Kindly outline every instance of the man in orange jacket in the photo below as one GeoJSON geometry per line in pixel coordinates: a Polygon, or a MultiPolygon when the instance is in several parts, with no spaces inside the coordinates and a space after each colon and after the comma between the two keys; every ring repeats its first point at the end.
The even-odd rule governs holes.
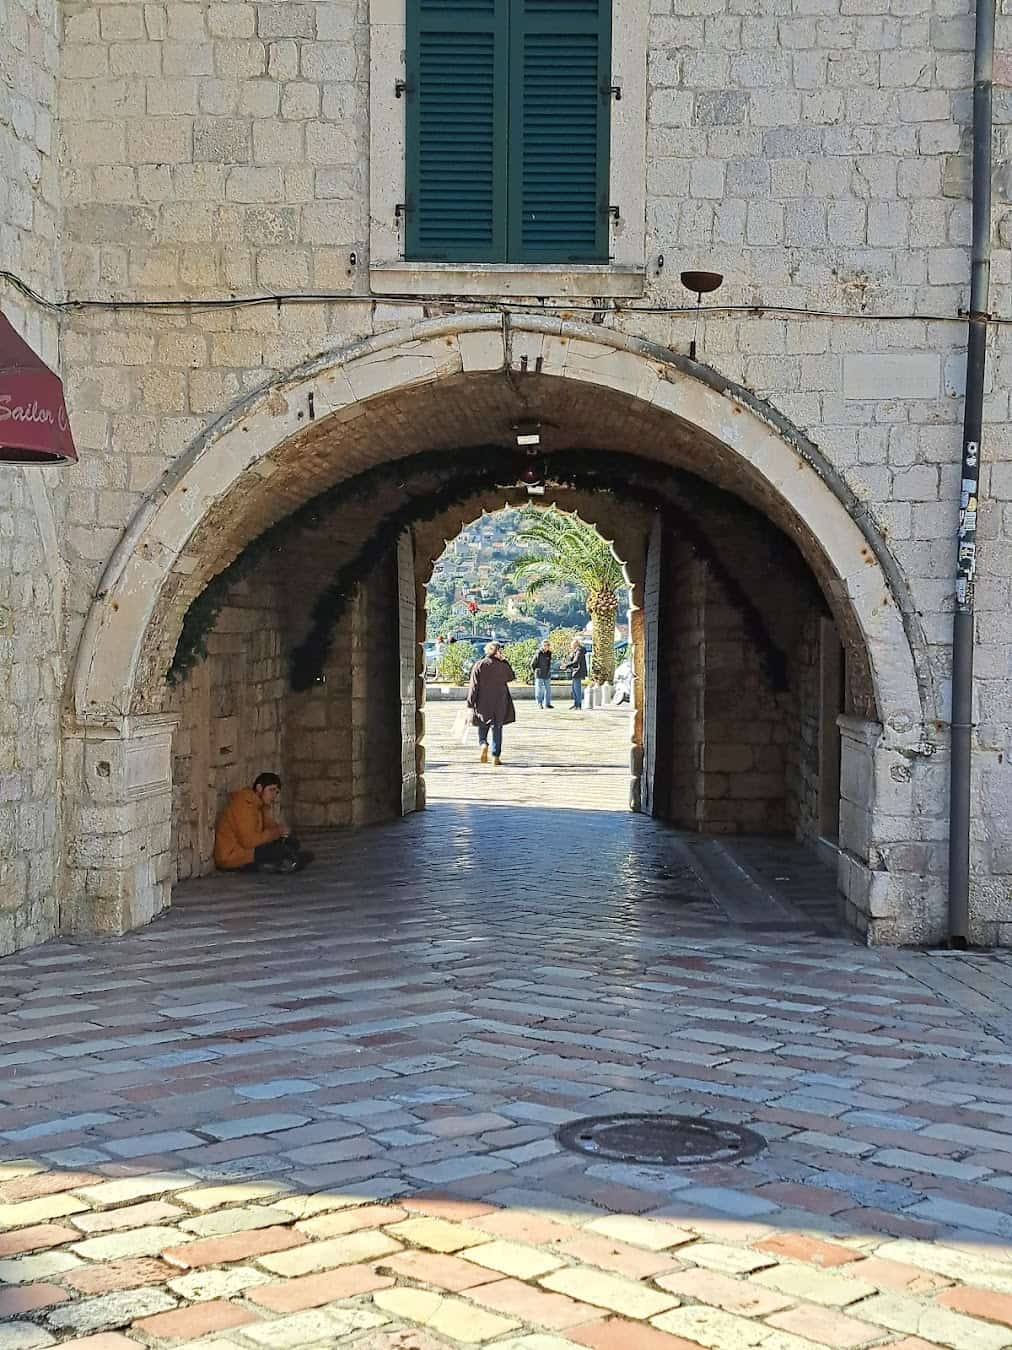
{"type": "Polygon", "coordinates": [[[281,790],[281,779],[277,774],[266,772],[258,775],[251,788],[243,788],[231,794],[216,823],[214,853],[215,866],[221,870],[258,870],[262,865],[273,871],[290,872],[302,870],[313,858],[313,854],[301,849],[297,841],[274,816],[273,808],[281,790]]]}

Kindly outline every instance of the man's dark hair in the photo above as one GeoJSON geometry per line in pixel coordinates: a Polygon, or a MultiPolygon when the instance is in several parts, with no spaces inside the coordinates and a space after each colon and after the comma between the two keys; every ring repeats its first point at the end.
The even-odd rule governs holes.
{"type": "Polygon", "coordinates": [[[281,787],[281,779],[276,773],[270,772],[263,772],[258,775],[254,781],[253,786],[254,791],[256,788],[281,787]]]}

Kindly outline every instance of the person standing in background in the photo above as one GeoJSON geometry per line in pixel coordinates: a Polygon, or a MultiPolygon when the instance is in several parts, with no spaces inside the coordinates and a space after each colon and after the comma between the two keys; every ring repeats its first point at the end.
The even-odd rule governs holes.
{"type": "Polygon", "coordinates": [[[535,694],[538,708],[552,708],[551,695],[551,678],[552,652],[549,641],[545,639],[536,653],[531,664],[531,669],[534,676],[535,694]]]}
{"type": "Polygon", "coordinates": [[[570,652],[563,666],[564,671],[572,681],[572,703],[569,710],[582,710],[583,700],[583,681],[587,675],[587,665],[586,652],[579,637],[575,637],[572,642],[570,652]]]}

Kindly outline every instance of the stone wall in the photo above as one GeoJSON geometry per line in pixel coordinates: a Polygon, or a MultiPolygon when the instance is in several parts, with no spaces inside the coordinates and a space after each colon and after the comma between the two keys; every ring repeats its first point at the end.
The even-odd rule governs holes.
{"type": "MultiPolygon", "coordinates": [[[[49,0],[1,0],[0,5],[0,184],[0,265],[49,297],[60,286],[62,256],[62,214],[57,152],[56,103],[60,56],[60,8],[49,0]]],[[[18,298],[13,291],[1,293],[5,309],[18,298]]]]}
{"type": "Polygon", "coordinates": [[[351,822],[358,826],[395,818],[402,810],[402,721],[404,714],[402,698],[401,661],[400,582],[396,557],[388,556],[362,585],[354,607],[350,646],[346,654],[352,673],[350,715],[352,735],[351,756],[352,779],[351,822]]]}
{"type": "Polygon", "coordinates": [[[788,828],[786,763],[791,694],[774,692],[755,646],[745,629],[741,612],[734,607],[705,564],[693,559],[678,569],[669,598],[675,620],[668,660],[673,728],[671,783],[671,809],[675,822],[705,833],[782,833],[788,828]]]}
{"type": "Polygon", "coordinates": [[[660,679],[661,715],[669,725],[658,747],[661,757],[660,772],[666,789],[658,802],[658,814],[666,815],[678,826],[692,830],[699,828],[699,775],[704,727],[704,704],[705,576],[702,562],[694,558],[682,540],[668,540],[668,557],[665,578],[660,679]]]}
{"type": "MultiPolygon", "coordinates": [[[[49,938],[58,930],[63,842],[59,701],[66,663],[60,632],[64,579],[59,547],[61,500],[53,490],[62,469],[20,469],[0,463],[0,955],[49,938]]],[[[55,106],[59,53],[56,9],[44,0],[0,0],[0,265],[46,296],[58,290],[60,278],[60,195],[55,149],[55,106]]],[[[51,366],[60,369],[59,331],[55,318],[5,282],[0,282],[0,303],[5,316],[51,366]]]]}
{"type": "Polygon", "coordinates": [[[251,784],[260,771],[276,772],[286,779],[286,704],[287,676],[281,591],[277,582],[260,574],[235,586],[207,639],[208,654],[168,696],[165,710],[180,718],[173,740],[173,815],[176,873],[179,880],[213,871],[214,824],[230,792],[251,784]]]}
{"type": "Polygon", "coordinates": [[[60,929],[67,934],[121,933],[149,922],[169,904],[176,863],[172,840],[172,737],[176,718],[161,713],[140,718],[117,716],[73,728],[63,741],[63,798],[66,836],[64,885],[60,929]]]}
{"type": "MultiPolygon", "coordinates": [[[[301,0],[297,3],[113,2],[1,0],[0,69],[8,96],[0,111],[0,258],[46,294],[135,299],[196,298],[309,289],[328,292],[328,300],[204,311],[67,313],[60,326],[15,299],[16,323],[64,373],[81,463],[32,498],[36,524],[27,523],[15,473],[0,470],[0,509],[18,516],[32,576],[57,573],[42,544],[58,538],[66,569],[66,626],[53,687],[61,686],[104,567],[130,521],[185,449],[249,390],[323,352],[454,307],[446,296],[412,302],[374,299],[369,287],[369,17],[364,0],[301,0]]],[[[651,0],[649,23],[646,237],[642,300],[653,309],[685,305],[679,271],[696,265],[725,273],[720,302],[747,309],[703,318],[697,342],[701,360],[765,400],[802,430],[890,556],[910,618],[926,718],[917,752],[882,769],[879,801],[894,806],[877,858],[918,847],[932,878],[908,919],[880,914],[882,931],[934,939],[944,928],[945,768],[952,581],[965,331],[955,316],[966,301],[969,225],[968,170],[972,21],[968,0],[862,6],[829,0],[795,14],[741,14],[733,0],[696,5],[651,0]],[[908,800],[888,786],[892,769],[909,771],[908,800]],[[838,318],[772,312],[774,306],[833,312],[838,318]]],[[[1012,359],[995,341],[989,362],[978,539],[974,872],[975,936],[990,941],[1009,934],[1012,849],[1008,748],[1012,699],[1012,442],[1009,413],[1012,359]]],[[[1010,311],[1009,106],[997,97],[992,311],[1010,311]]],[[[567,312],[686,352],[693,320],[588,301],[567,312]]],[[[59,770],[55,748],[38,748],[36,761],[16,768],[32,802],[53,802],[59,770]]],[[[511,300],[554,312],[570,294],[589,294],[586,276],[571,290],[543,275],[511,300]]],[[[413,426],[407,401],[386,452],[400,454],[433,428],[413,426]]],[[[998,80],[1007,78],[1012,18],[998,16],[998,80]]],[[[467,287],[497,305],[497,276],[474,268],[467,287]]],[[[41,857],[20,814],[14,828],[19,857],[41,857]]],[[[56,704],[30,694],[30,706],[53,727],[56,704]]],[[[17,619],[7,568],[0,603],[17,619]]],[[[37,649],[18,647],[16,664],[38,665],[37,649]]],[[[394,81],[376,49],[376,78],[394,81]]]]}
{"type": "Polygon", "coordinates": [[[821,664],[820,622],[817,612],[813,610],[808,613],[791,660],[791,680],[796,696],[792,702],[787,746],[788,776],[788,812],[797,833],[803,838],[816,839],[821,836],[820,797],[822,715],[820,678],[821,664]]]}
{"type": "Polygon", "coordinates": [[[213,871],[213,824],[229,793],[251,783],[259,771],[277,771],[283,779],[282,815],[294,831],[369,823],[400,814],[402,751],[398,655],[400,642],[392,561],[385,562],[361,589],[335,630],[324,681],[305,692],[290,690],[287,653],[303,634],[304,611],[289,605],[289,589],[298,571],[299,549],[293,558],[280,559],[274,576],[262,572],[234,586],[207,640],[208,653],[166,697],[163,711],[180,719],[173,738],[173,826],[177,877],[183,879],[213,871]]]}
{"type": "Polygon", "coordinates": [[[58,930],[62,834],[59,705],[62,666],[58,634],[60,579],[55,537],[45,538],[52,525],[40,469],[21,470],[0,464],[0,956],[48,938],[58,930]]]}
{"type": "Polygon", "coordinates": [[[352,731],[350,712],[352,676],[348,655],[351,640],[352,616],[349,612],[336,628],[331,656],[324,670],[325,681],[304,692],[289,692],[287,699],[290,761],[290,797],[298,829],[306,829],[346,825],[351,822],[352,783],[351,779],[352,731]]]}
{"type": "MultiPolygon", "coordinates": [[[[300,830],[345,825],[399,814],[401,790],[401,647],[398,587],[390,556],[354,595],[334,628],[322,680],[305,691],[287,691],[285,703],[289,729],[288,764],[293,825],[300,830]]],[[[381,493],[364,502],[350,503],[292,539],[279,559],[289,651],[302,641],[311,627],[314,602],[338,570],[369,538],[391,502],[381,493]]]]}
{"type": "Polygon", "coordinates": [[[705,573],[702,601],[704,638],[698,650],[702,658],[702,728],[697,743],[697,828],[712,833],[784,833],[788,827],[787,804],[787,753],[789,709],[795,693],[775,691],[741,616],[712,575],[705,573]]]}
{"type": "Polygon", "coordinates": [[[413,533],[407,531],[399,538],[396,561],[397,663],[400,706],[400,808],[403,815],[425,807],[423,753],[422,749],[425,678],[424,648],[418,640],[419,615],[416,597],[416,581],[413,533]]]}
{"type": "MultiPolygon", "coordinates": [[[[646,300],[653,305],[682,305],[679,269],[699,264],[725,272],[722,302],[827,308],[850,316],[839,320],[753,314],[707,318],[699,335],[702,358],[767,398],[811,436],[887,537],[927,633],[932,663],[924,678],[944,722],[964,329],[929,317],[880,322],[876,314],[955,315],[966,296],[968,219],[965,154],[972,26],[967,4],[934,3],[906,13],[846,14],[844,0],[831,0],[816,13],[739,15],[728,0],[689,15],[657,0],[650,15],[646,300]]],[[[61,98],[68,286],[76,293],[158,298],[320,287],[349,297],[329,304],[268,306],[207,314],[74,316],[66,326],[75,403],[86,448],[102,456],[97,483],[71,501],[72,610],[82,616],[114,538],[165,467],[244,391],[320,350],[423,315],[428,306],[368,299],[367,88],[369,26],[363,4],[338,2],[149,5],[65,3],[61,98]]],[[[980,520],[980,765],[987,774],[1007,736],[1010,671],[1005,628],[1010,562],[1008,511],[1012,482],[1008,461],[1008,358],[995,350],[987,408],[985,506],[980,520]]],[[[999,99],[993,308],[1004,313],[1009,276],[1005,109],[999,99]]],[[[684,351],[691,321],[671,316],[606,312],[604,321],[684,351]]],[[[1007,833],[994,824],[975,852],[979,867],[1007,856],[1007,833]]],[[[1010,36],[999,18],[999,47],[1010,36]]]]}
{"type": "Polygon", "coordinates": [[[822,707],[820,697],[820,609],[811,586],[799,586],[795,564],[764,574],[758,556],[769,543],[742,521],[737,533],[722,535],[723,556],[737,564],[731,579],[766,600],[760,613],[786,657],[788,689],[775,690],[739,608],[710,568],[676,537],[671,540],[666,583],[666,626],[661,660],[670,726],[665,773],[669,818],[683,828],[714,833],[792,833],[811,842],[820,837],[822,707]]]}

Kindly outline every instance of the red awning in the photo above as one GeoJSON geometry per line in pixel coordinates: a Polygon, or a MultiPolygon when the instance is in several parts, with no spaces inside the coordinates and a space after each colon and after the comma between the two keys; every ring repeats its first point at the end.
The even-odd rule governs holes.
{"type": "Polygon", "coordinates": [[[0,462],[38,464],[76,462],[77,457],[63,395],[62,383],[16,332],[7,319],[0,312],[0,462]]]}

